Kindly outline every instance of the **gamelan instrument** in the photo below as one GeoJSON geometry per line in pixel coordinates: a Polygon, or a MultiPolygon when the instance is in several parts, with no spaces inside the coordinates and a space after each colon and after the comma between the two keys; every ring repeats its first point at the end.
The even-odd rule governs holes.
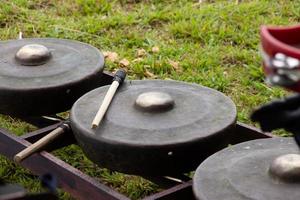
{"type": "Polygon", "coordinates": [[[203,86],[177,81],[155,80],[128,80],[118,87],[119,83],[114,83],[110,86],[104,86],[101,79],[104,66],[104,58],[100,51],[89,45],[79,42],[61,39],[42,38],[40,39],[25,39],[0,42],[0,113],[19,117],[26,116],[38,116],[54,114],[67,110],[71,108],[70,118],[44,138],[38,144],[34,144],[20,154],[15,155],[15,161],[20,162],[27,156],[42,149],[45,144],[55,140],[56,136],[69,132],[73,133],[79,145],[87,157],[99,166],[126,173],[147,176],[154,176],[180,174],[193,170],[206,158],[212,154],[228,146],[235,127],[237,114],[236,107],[230,98],[215,90],[203,86]],[[102,102],[110,89],[109,101],[92,129],[91,125],[102,102]]]}
{"type": "MultiPolygon", "coordinates": [[[[71,109],[70,118],[35,145],[29,146],[31,150],[20,156],[15,155],[15,161],[20,162],[27,156],[39,150],[58,135],[71,132],[87,157],[99,166],[120,172],[148,177],[180,174],[194,170],[198,166],[193,179],[193,190],[197,200],[271,200],[282,199],[291,200],[300,199],[300,160],[299,149],[292,138],[278,138],[254,140],[228,147],[235,128],[237,113],[236,108],[232,100],[220,92],[203,86],[177,81],[155,80],[128,80],[119,86],[122,81],[104,87],[101,78],[104,65],[104,58],[100,51],[89,45],[79,42],[60,39],[42,38],[40,39],[25,39],[0,42],[0,113],[15,116],[37,116],[53,114],[71,109]],[[100,106],[105,98],[106,105],[100,106]],[[100,109],[100,114],[96,115],[100,107],[105,107],[100,109]],[[97,120],[93,123],[95,116],[97,120]]],[[[300,37],[300,26],[281,28],[263,26],[261,30],[262,50],[265,72],[269,83],[300,92],[300,37]]],[[[264,106],[253,113],[252,120],[260,123],[263,130],[270,131],[279,128],[284,128],[294,133],[296,140],[300,145],[299,129],[300,96],[296,95],[264,106]]]]}
{"type": "Polygon", "coordinates": [[[70,124],[76,139],[88,158],[100,166],[129,174],[164,175],[186,172],[193,169],[199,165],[200,158],[204,159],[212,153],[227,146],[228,140],[236,121],[236,108],[230,98],[215,90],[194,84],[175,81],[151,80],[144,80],[140,81],[125,81],[115,96],[100,126],[95,129],[91,129],[91,123],[109,86],[100,87],[87,93],[77,100],[71,109],[70,124]],[[191,155],[197,155],[199,159],[191,159],[191,155]]]}
{"type": "Polygon", "coordinates": [[[206,159],[196,170],[193,180],[193,189],[196,199],[201,200],[284,200],[291,200],[300,199],[300,160],[299,149],[292,138],[273,138],[271,139],[261,139],[249,141],[232,146],[218,152],[206,159]]]}
{"type": "Polygon", "coordinates": [[[100,85],[101,76],[104,65],[104,58],[101,52],[97,49],[87,44],[75,41],[62,39],[46,38],[32,39],[26,39],[3,41],[0,42],[0,113],[15,116],[38,116],[57,113],[65,111],[71,108],[72,104],[82,95],[100,85]]]}

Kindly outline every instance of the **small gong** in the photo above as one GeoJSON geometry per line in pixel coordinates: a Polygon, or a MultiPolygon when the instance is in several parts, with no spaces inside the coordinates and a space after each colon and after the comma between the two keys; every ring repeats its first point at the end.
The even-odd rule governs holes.
{"type": "Polygon", "coordinates": [[[103,120],[97,129],[91,129],[91,123],[108,89],[108,86],[98,88],[82,96],[73,106],[71,112],[71,126],[77,140],[83,150],[90,159],[101,166],[129,174],[154,175],[180,173],[195,169],[199,162],[214,152],[228,145],[228,135],[235,124],[236,118],[236,107],[230,98],[215,90],[194,84],[190,84],[174,81],[150,80],[142,81],[128,81],[124,83],[116,94],[103,120]]]}
{"type": "Polygon", "coordinates": [[[196,199],[203,200],[293,200],[300,199],[300,158],[299,149],[292,138],[273,138],[269,139],[260,139],[242,143],[227,148],[213,155],[205,160],[197,169],[193,179],[193,189],[196,199]]]}
{"type": "Polygon", "coordinates": [[[104,59],[99,50],[87,44],[71,40],[48,38],[41,38],[37,39],[27,39],[4,41],[0,42],[0,113],[19,116],[52,114],[64,111],[70,108],[75,101],[83,94],[98,86],[104,65],[104,59]]]}

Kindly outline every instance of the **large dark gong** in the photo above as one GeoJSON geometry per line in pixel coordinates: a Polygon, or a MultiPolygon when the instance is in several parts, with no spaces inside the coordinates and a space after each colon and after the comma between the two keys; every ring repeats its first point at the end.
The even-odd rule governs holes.
{"type": "Polygon", "coordinates": [[[243,143],[229,147],[211,156],[202,163],[196,171],[193,181],[193,188],[196,198],[200,200],[293,200],[300,199],[300,160],[299,149],[292,138],[273,138],[271,139],[261,139],[243,143]]]}
{"type": "Polygon", "coordinates": [[[104,59],[101,53],[95,48],[87,44],[75,41],[60,39],[40,38],[42,39],[31,39],[13,40],[0,42],[0,113],[20,116],[29,115],[38,115],[51,114],[64,111],[70,108],[75,101],[83,94],[99,85],[101,73],[104,66],[104,59]]]}
{"type": "Polygon", "coordinates": [[[147,80],[143,81],[128,81],[124,83],[115,96],[104,119],[96,130],[91,129],[91,123],[109,87],[98,88],[86,94],[75,103],[71,111],[71,126],[77,140],[83,150],[90,159],[101,166],[131,174],[154,175],[179,173],[195,169],[201,160],[218,150],[226,146],[228,135],[236,120],[236,107],[230,99],[218,91],[202,86],[174,81],[147,80]]]}

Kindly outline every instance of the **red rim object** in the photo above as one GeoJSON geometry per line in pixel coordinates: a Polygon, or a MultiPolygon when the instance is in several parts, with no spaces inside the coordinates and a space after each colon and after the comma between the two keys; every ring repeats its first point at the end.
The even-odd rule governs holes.
{"type": "MultiPolygon", "coordinates": [[[[285,56],[289,58],[296,59],[300,61],[300,25],[294,25],[296,26],[284,27],[276,27],[262,26],[260,31],[262,51],[264,61],[263,68],[264,66],[264,71],[268,78],[278,76],[275,78],[281,77],[286,78],[285,73],[293,76],[293,73],[297,77],[300,72],[300,66],[295,67],[291,68],[285,66],[281,68],[277,68],[272,65],[276,55],[280,54],[285,56]],[[281,75],[283,71],[284,75],[281,75]]],[[[274,85],[278,85],[290,89],[294,91],[300,92],[300,81],[296,78],[290,83],[286,84],[278,83],[280,84],[273,83],[274,85]]]]}

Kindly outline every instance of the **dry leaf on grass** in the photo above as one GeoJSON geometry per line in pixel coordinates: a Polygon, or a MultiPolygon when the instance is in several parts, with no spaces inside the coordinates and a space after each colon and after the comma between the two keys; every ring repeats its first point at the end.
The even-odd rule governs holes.
{"type": "Polygon", "coordinates": [[[122,59],[119,63],[121,67],[127,67],[131,64],[130,63],[127,59],[123,58],[125,59],[122,59]]]}
{"type": "Polygon", "coordinates": [[[104,57],[104,58],[108,57],[109,53],[108,51],[104,51],[102,52],[104,57]]]}
{"type": "Polygon", "coordinates": [[[158,46],[153,46],[155,47],[152,47],[151,51],[154,53],[158,53],[160,50],[158,46]]]}
{"type": "Polygon", "coordinates": [[[169,63],[176,72],[182,72],[182,68],[180,66],[179,62],[173,61],[174,60],[169,60],[169,63]]]}
{"type": "Polygon", "coordinates": [[[139,62],[143,61],[143,58],[137,58],[133,60],[131,61],[133,62],[139,62]]]}
{"type": "Polygon", "coordinates": [[[138,49],[137,51],[137,55],[138,57],[142,57],[146,55],[146,53],[145,49],[138,49]]]}
{"type": "Polygon", "coordinates": [[[118,54],[115,52],[106,51],[102,52],[106,60],[113,62],[116,62],[118,59],[118,54]]]}
{"type": "Polygon", "coordinates": [[[150,78],[156,78],[157,76],[151,72],[146,69],[145,68],[144,75],[145,77],[150,78]]]}

